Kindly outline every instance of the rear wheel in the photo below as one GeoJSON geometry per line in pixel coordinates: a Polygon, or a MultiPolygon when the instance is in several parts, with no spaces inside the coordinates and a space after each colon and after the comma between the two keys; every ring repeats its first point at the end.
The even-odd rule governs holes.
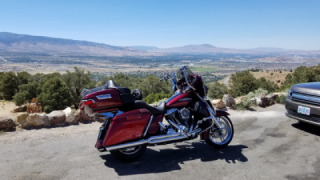
{"type": "Polygon", "coordinates": [[[115,150],[110,151],[111,154],[118,159],[124,161],[133,161],[140,157],[145,151],[147,146],[145,145],[140,145],[138,146],[137,146],[126,148],[115,150]]]}
{"type": "Polygon", "coordinates": [[[209,138],[205,140],[207,144],[208,144],[216,148],[220,148],[225,147],[230,143],[233,137],[234,132],[233,125],[230,119],[226,116],[218,117],[218,118],[220,122],[221,128],[220,130],[216,124],[214,124],[209,130],[209,138]]]}

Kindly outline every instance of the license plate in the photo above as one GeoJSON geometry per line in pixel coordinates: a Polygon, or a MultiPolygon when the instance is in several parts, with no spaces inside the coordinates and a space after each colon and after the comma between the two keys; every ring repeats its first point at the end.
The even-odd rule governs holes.
{"type": "Polygon", "coordinates": [[[306,115],[310,115],[310,108],[302,106],[298,106],[298,112],[297,110],[298,113],[306,115]]]}

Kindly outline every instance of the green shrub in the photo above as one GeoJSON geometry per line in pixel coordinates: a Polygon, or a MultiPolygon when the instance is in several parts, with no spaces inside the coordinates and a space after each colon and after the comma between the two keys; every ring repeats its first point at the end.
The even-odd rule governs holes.
{"type": "Polygon", "coordinates": [[[209,86],[208,93],[208,97],[214,99],[222,99],[223,95],[226,94],[227,94],[228,90],[226,86],[225,85],[218,82],[216,82],[210,85],[209,86]]]}
{"type": "Polygon", "coordinates": [[[250,108],[251,104],[252,103],[248,103],[248,101],[242,101],[238,104],[236,104],[235,109],[238,110],[245,110],[250,108]]]}
{"type": "Polygon", "coordinates": [[[72,105],[72,98],[71,93],[68,87],[67,86],[61,79],[57,78],[52,78],[45,83],[43,84],[41,93],[37,98],[41,104],[44,108],[45,112],[49,112],[53,110],[61,110],[68,106],[72,105]]]}
{"type": "Polygon", "coordinates": [[[262,77],[261,78],[257,80],[258,89],[259,88],[264,89],[268,91],[269,92],[273,92],[278,89],[278,87],[275,83],[265,79],[266,78],[262,77]]]}
{"type": "Polygon", "coordinates": [[[287,96],[283,95],[279,96],[276,98],[276,103],[283,104],[285,104],[285,99],[286,101],[287,96]]]}
{"type": "Polygon", "coordinates": [[[13,100],[17,106],[20,106],[28,102],[29,99],[27,98],[28,96],[28,92],[24,91],[17,93],[13,96],[13,100]]]}
{"type": "Polygon", "coordinates": [[[268,91],[260,88],[258,89],[253,92],[248,93],[239,104],[236,104],[236,109],[238,110],[242,110],[250,108],[253,105],[251,99],[255,97],[257,97],[262,94],[268,95],[268,91]]]}
{"type": "Polygon", "coordinates": [[[150,94],[145,98],[144,99],[147,103],[152,104],[150,103],[159,102],[157,101],[161,100],[165,98],[168,98],[169,96],[168,94],[164,93],[153,93],[151,94],[150,94]]]}
{"type": "Polygon", "coordinates": [[[229,79],[231,86],[230,84],[229,94],[230,94],[234,97],[242,96],[243,95],[247,94],[252,91],[253,91],[258,88],[258,83],[256,78],[248,71],[242,71],[231,75],[230,80],[229,79]]]}

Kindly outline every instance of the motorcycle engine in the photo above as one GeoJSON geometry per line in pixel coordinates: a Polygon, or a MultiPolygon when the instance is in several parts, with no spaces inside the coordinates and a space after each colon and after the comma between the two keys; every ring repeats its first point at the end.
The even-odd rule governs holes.
{"type": "Polygon", "coordinates": [[[188,120],[190,117],[190,111],[188,109],[184,108],[183,108],[178,111],[179,115],[179,117],[183,120],[188,120]]]}
{"type": "Polygon", "coordinates": [[[187,128],[189,125],[188,121],[190,117],[190,112],[187,108],[183,108],[178,111],[178,112],[184,126],[185,125],[187,128]]]}
{"type": "Polygon", "coordinates": [[[189,123],[188,123],[190,116],[190,112],[187,108],[183,108],[181,109],[173,109],[169,110],[169,112],[167,113],[169,117],[169,119],[173,120],[175,123],[183,125],[187,127],[189,126],[189,123]]]}

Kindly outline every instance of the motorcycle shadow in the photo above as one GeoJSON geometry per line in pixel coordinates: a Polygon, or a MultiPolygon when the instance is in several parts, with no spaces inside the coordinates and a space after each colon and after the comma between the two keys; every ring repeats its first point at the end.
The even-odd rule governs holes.
{"type": "Polygon", "coordinates": [[[140,158],[133,162],[123,162],[116,159],[109,153],[101,156],[102,159],[106,160],[105,165],[110,168],[113,168],[120,176],[125,175],[144,174],[151,173],[155,173],[168,172],[181,169],[180,164],[184,164],[184,162],[189,161],[200,159],[203,162],[219,160],[224,160],[228,163],[247,162],[248,160],[246,156],[242,152],[242,150],[249,147],[242,145],[230,145],[225,148],[221,149],[215,149],[202,142],[185,142],[182,144],[174,145],[179,149],[160,149],[160,151],[154,150],[153,147],[147,149],[145,153],[140,158]]]}

